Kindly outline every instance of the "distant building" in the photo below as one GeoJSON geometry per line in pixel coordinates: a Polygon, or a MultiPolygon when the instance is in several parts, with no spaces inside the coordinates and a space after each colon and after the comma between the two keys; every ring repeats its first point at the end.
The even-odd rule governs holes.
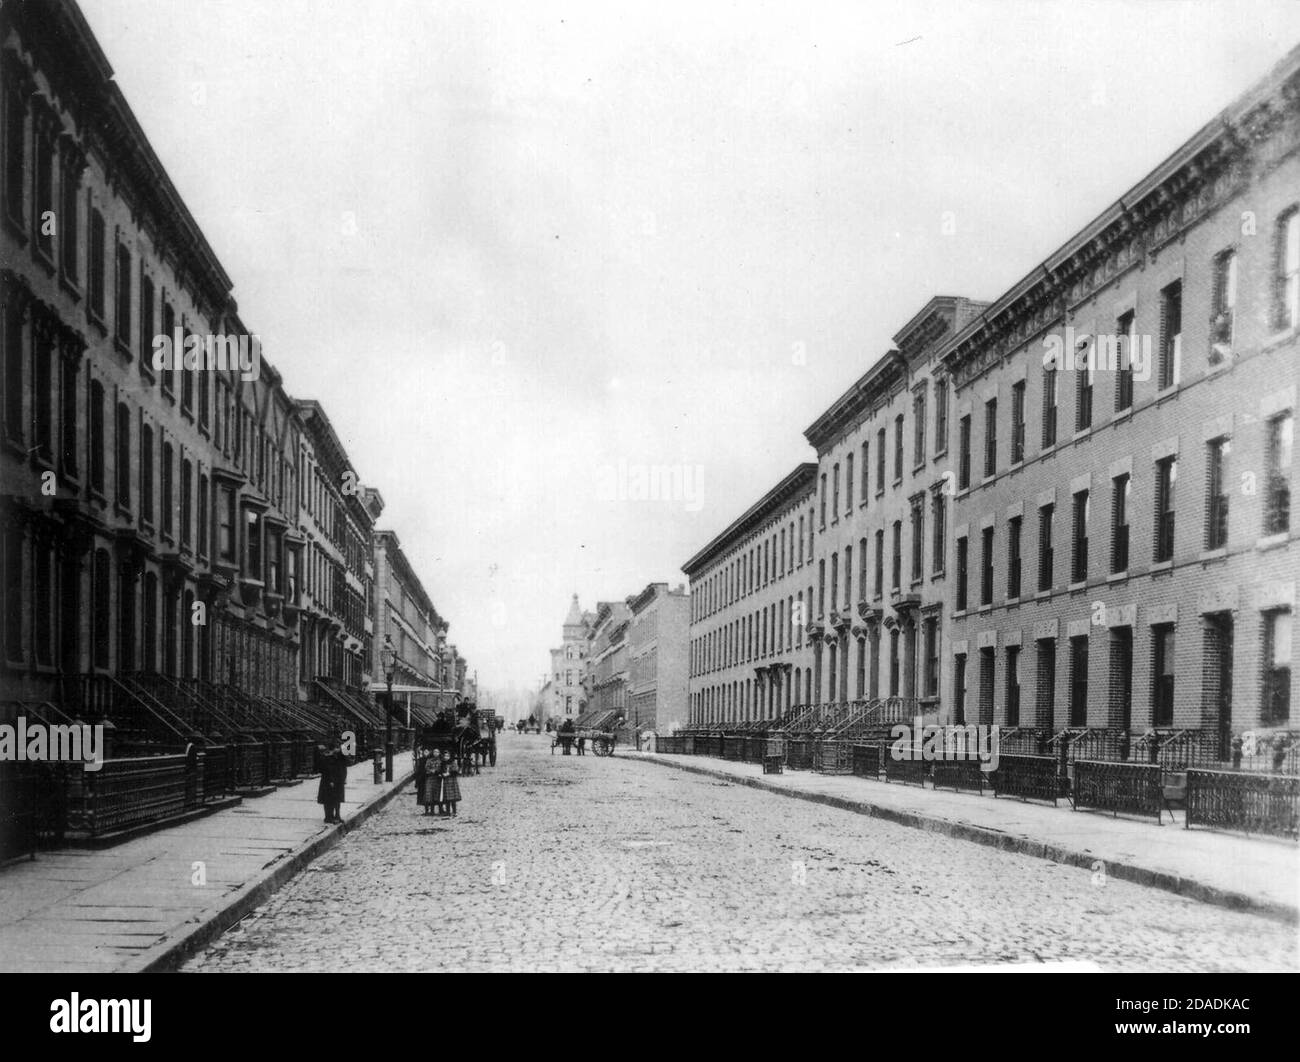
{"type": "Polygon", "coordinates": [[[584,710],[586,699],[583,682],[587,667],[588,640],[593,616],[582,611],[576,592],[563,625],[562,644],[551,651],[551,697],[547,705],[548,718],[560,720],[577,718],[584,710]]]}
{"type": "Polygon", "coordinates": [[[631,611],[627,601],[599,602],[590,637],[589,659],[590,694],[588,704],[588,714],[616,711],[627,716],[628,650],[627,636],[631,611]]]}
{"type": "Polygon", "coordinates": [[[379,644],[389,637],[398,657],[394,685],[429,687],[429,695],[413,694],[416,704],[433,708],[445,707],[435,692],[442,690],[447,677],[443,662],[443,648],[449,626],[440,616],[407,558],[394,531],[382,530],[375,533],[375,588],[379,644]]]}
{"type": "Polygon", "coordinates": [[[670,591],[667,583],[651,583],[638,595],[630,600],[631,616],[628,627],[627,726],[638,734],[647,731],[670,732],[688,721],[688,650],[690,623],[690,599],[683,585],[670,591]]]}

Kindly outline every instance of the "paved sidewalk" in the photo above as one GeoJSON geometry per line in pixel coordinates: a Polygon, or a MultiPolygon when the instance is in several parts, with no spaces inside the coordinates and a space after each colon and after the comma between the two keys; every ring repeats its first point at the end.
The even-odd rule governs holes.
{"type": "Polygon", "coordinates": [[[349,768],[342,825],[327,826],[316,798],[318,782],[314,777],[192,822],[151,833],[107,849],[71,848],[38,852],[37,858],[0,869],[0,972],[124,972],[171,964],[177,952],[207,939],[248,912],[304,864],[328,848],[400,789],[411,776],[411,759],[408,753],[396,757],[393,783],[375,785],[369,760],[349,768]]]}
{"type": "Polygon", "coordinates": [[[1300,847],[1288,840],[1184,829],[1184,825],[1127,819],[1089,811],[1073,812],[1065,800],[1058,807],[965,792],[939,791],[851,776],[789,771],[780,775],[762,775],[760,766],[699,756],[649,754],[620,748],[619,754],[880,817],[888,820],[1071,865],[1092,867],[1100,860],[1108,876],[1160,888],[1201,901],[1251,911],[1292,922],[1300,921],[1300,847]]]}

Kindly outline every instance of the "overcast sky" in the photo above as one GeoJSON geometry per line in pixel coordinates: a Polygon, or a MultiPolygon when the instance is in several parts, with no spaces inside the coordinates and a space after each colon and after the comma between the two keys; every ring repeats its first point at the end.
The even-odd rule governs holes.
{"type": "Polygon", "coordinates": [[[385,515],[484,687],[538,683],[574,591],[585,606],[629,595],[651,581],[683,582],[680,565],[800,461],[813,458],[801,432],[889,346],[890,337],[934,293],[993,298],[1018,280],[1300,42],[1300,3],[775,3],[466,4],[426,0],[80,0],[145,132],[233,280],[242,316],[295,397],[321,400],[363,480],[384,494],[385,515]],[[637,472],[655,465],[684,471],[675,497],[635,500],[637,472]]]}

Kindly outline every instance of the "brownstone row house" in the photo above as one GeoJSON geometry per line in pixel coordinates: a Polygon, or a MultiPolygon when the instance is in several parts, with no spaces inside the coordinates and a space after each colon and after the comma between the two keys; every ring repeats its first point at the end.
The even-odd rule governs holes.
{"type": "Polygon", "coordinates": [[[902,697],[930,719],[1062,731],[1095,731],[1119,758],[1150,732],[1176,736],[1193,760],[1229,759],[1235,739],[1296,729],[1298,695],[1290,669],[1300,643],[1294,619],[1300,552],[1293,508],[1295,411],[1300,365],[1300,48],[1008,291],[990,302],[933,297],[894,338],[894,345],[804,433],[818,455],[684,566],[692,587],[692,722],[778,717],[790,707],[902,697]],[[797,591],[767,589],[794,573],[797,591]]]}
{"type": "MultiPolygon", "coordinates": [[[[378,492],[363,487],[321,405],[294,399],[239,314],[229,279],[168,177],[112,77],[112,70],[72,0],[20,0],[0,8],[0,503],[3,507],[0,578],[4,594],[0,701],[81,708],[107,684],[137,675],[235,688],[245,695],[287,701],[316,699],[322,682],[362,699],[378,674],[373,530],[384,505],[378,492]],[[176,366],[156,357],[159,336],[222,338],[176,366]]],[[[466,666],[458,654],[448,662],[462,683],[466,666]]]]}

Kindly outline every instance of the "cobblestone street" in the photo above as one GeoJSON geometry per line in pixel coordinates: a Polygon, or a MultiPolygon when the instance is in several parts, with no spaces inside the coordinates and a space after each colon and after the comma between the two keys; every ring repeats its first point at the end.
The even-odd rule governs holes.
{"type": "Polygon", "coordinates": [[[1295,929],[1263,918],[1241,914],[1071,868],[631,759],[551,756],[545,737],[504,735],[498,767],[461,781],[465,799],[455,820],[423,817],[410,790],[311,866],[255,913],[184,966],[186,971],[577,970],[778,970],[869,969],[1076,961],[1122,971],[1294,970],[1300,967],[1295,929]]]}

